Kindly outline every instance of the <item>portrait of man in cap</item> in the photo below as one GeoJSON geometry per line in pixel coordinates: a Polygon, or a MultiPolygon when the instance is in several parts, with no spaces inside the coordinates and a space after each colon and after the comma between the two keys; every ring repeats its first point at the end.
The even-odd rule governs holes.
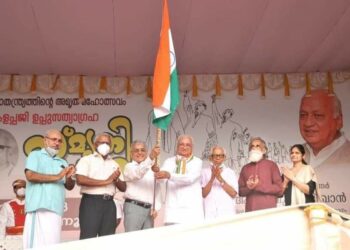
{"type": "Polygon", "coordinates": [[[10,176],[17,162],[18,154],[18,148],[16,140],[13,135],[6,130],[2,129],[0,129],[0,174],[10,176]]]}

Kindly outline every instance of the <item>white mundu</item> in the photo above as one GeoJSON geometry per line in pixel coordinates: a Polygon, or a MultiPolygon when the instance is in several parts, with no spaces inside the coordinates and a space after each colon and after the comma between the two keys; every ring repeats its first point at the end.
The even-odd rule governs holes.
{"type": "Polygon", "coordinates": [[[31,246],[39,247],[54,244],[60,243],[61,231],[61,227],[56,225],[61,225],[62,221],[62,217],[56,213],[43,209],[39,209],[38,211],[32,212],[27,213],[26,218],[23,237],[23,242],[24,250],[33,247],[31,246]],[[50,230],[51,233],[49,234],[42,232],[42,230],[50,230]]]}
{"type": "Polygon", "coordinates": [[[165,214],[164,223],[192,223],[201,222],[204,220],[204,216],[202,194],[202,189],[200,179],[202,167],[202,160],[194,156],[187,160],[185,173],[176,173],[177,165],[176,157],[174,156],[165,160],[161,169],[169,172],[171,176],[167,183],[167,187],[165,207],[165,214]]]}

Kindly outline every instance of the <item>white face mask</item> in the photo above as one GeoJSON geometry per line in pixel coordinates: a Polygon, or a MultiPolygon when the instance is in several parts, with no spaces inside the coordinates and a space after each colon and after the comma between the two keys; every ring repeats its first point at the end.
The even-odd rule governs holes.
{"type": "Polygon", "coordinates": [[[23,196],[21,197],[25,196],[25,188],[21,188],[17,189],[16,194],[19,196],[23,196]]]}
{"type": "Polygon", "coordinates": [[[47,147],[45,148],[48,153],[51,157],[53,157],[58,154],[59,150],[49,147],[47,147]]]}
{"type": "Polygon", "coordinates": [[[252,149],[249,153],[249,162],[256,162],[260,161],[263,157],[263,152],[259,151],[261,150],[252,149]]]}
{"type": "Polygon", "coordinates": [[[97,147],[97,152],[101,154],[102,156],[106,156],[109,152],[110,150],[110,146],[108,144],[104,143],[100,145],[97,147]]]}

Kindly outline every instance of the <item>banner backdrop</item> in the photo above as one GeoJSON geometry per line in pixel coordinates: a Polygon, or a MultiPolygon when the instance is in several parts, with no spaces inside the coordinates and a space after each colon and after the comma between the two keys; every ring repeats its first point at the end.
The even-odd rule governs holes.
{"type": "MultiPolygon", "coordinates": [[[[94,138],[98,133],[107,132],[113,137],[112,147],[114,159],[122,166],[130,160],[129,147],[132,141],[136,139],[144,140],[150,148],[154,145],[156,130],[151,121],[151,102],[143,95],[117,96],[107,94],[85,95],[85,100],[81,101],[74,95],[56,91],[52,94],[31,94],[0,93],[0,141],[6,146],[0,146],[0,200],[14,198],[11,184],[13,180],[24,177],[25,158],[30,152],[42,146],[42,137],[47,129],[56,128],[62,131],[64,141],[59,154],[70,163],[75,163],[83,156],[91,153],[94,138]]],[[[168,131],[162,134],[162,150],[160,162],[175,152],[176,137],[184,133],[192,135],[195,141],[194,148],[195,155],[207,159],[211,146],[219,144],[227,150],[227,165],[234,169],[237,178],[242,167],[247,161],[249,139],[254,136],[260,136],[267,141],[269,158],[281,165],[290,163],[289,152],[290,145],[303,142],[298,125],[300,100],[305,92],[305,88],[291,89],[291,96],[285,97],[282,89],[266,89],[266,98],[261,98],[259,90],[251,91],[245,90],[244,97],[238,97],[235,91],[225,91],[218,97],[209,92],[200,92],[198,98],[192,98],[190,93],[181,93],[181,107],[177,110],[172,124],[168,131]]],[[[317,166],[315,166],[323,201],[342,212],[350,213],[350,183],[348,179],[350,166],[348,161],[340,170],[332,171],[332,166],[328,166],[331,171],[318,173],[317,166]]],[[[80,200],[79,187],[76,186],[72,191],[67,192],[66,212],[64,216],[64,230],[75,230],[79,229],[78,208],[80,200]]],[[[350,133],[350,80],[333,86],[341,102],[343,111],[343,133],[348,137],[350,133]]],[[[240,197],[236,198],[238,214],[244,211],[244,200],[240,197]]]]}

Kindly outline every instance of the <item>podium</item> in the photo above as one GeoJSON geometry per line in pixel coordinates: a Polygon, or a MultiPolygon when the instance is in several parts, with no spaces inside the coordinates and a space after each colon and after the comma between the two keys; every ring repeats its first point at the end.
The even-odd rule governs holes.
{"type": "Polygon", "coordinates": [[[264,249],[269,250],[273,249],[296,250],[317,250],[333,250],[350,249],[350,216],[339,212],[321,203],[314,203],[310,205],[283,207],[275,208],[240,214],[228,218],[196,224],[166,226],[157,228],[102,237],[84,240],[67,242],[44,248],[47,249],[73,249],[77,250],[116,249],[142,249],[163,250],[198,249],[202,250],[241,249],[264,249]]]}
{"type": "Polygon", "coordinates": [[[0,240],[0,250],[22,250],[23,248],[23,240],[22,238],[19,238],[15,239],[8,239],[0,240]]]}

